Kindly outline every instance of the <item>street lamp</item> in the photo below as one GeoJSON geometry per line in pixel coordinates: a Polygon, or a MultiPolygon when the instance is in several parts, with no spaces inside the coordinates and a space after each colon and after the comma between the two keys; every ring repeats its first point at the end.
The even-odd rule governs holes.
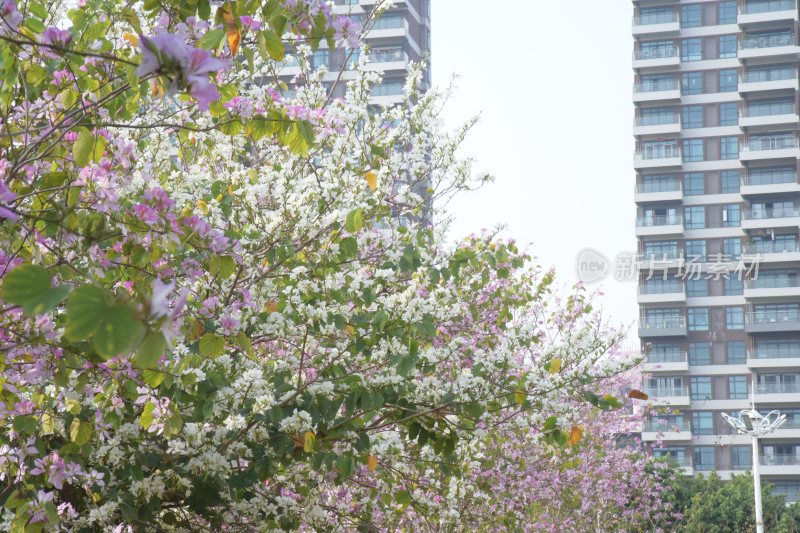
{"type": "Polygon", "coordinates": [[[737,419],[722,412],[722,417],[740,434],[752,437],[754,487],[755,497],[755,506],[757,533],[764,533],[759,464],[758,438],[772,432],[785,422],[786,416],[774,410],[763,416],[754,409],[740,411],[737,419]]]}

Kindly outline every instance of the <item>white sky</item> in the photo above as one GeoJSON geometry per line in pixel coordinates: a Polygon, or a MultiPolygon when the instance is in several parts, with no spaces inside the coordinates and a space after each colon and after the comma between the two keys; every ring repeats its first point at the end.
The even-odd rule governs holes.
{"type": "MultiPolygon", "coordinates": [[[[481,119],[464,146],[464,153],[477,159],[474,170],[490,172],[497,180],[476,193],[459,198],[450,208],[456,219],[452,234],[453,238],[499,224],[507,224],[506,234],[527,245],[543,266],[554,266],[561,283],[575,283],[575,256],[584,247],[596,248],[612,260],[619,252],[635,250],[634,223],[635,219],[631,88],[632,84],[630,23],[633,11],[631,2],[623,0],[482,0],[432,0],[432,61],[434,86],[444,87],[454,73],[461,76],[455,96],[445,110],[445,121],[451,128],[480,112],[481,119]]],[[[614,281],[613,268],[607,281],[598,286],[605,292],[600,302],[611,323],[632,325],[638,316],[635,283],[614,281]]]]}

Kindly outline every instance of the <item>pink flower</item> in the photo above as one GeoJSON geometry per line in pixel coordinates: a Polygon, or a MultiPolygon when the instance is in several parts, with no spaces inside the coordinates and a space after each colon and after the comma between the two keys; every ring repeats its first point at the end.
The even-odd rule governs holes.
{"type": "Polygon", "coordinates": [[[23,18],[21,14],[17,9],[15,2],[12,0],[0,0],[0,19],[3,19],[0,23],[0,35],[4,35],[16,31],[22,22],[23,18]]]}
{"type": "Polygon", "coordinates": [[[248,118],[252,116],[254,112],[254,108],[253,103],[249,99],[240,96],[236,96],[223,105],[232,112],[246,118],[248,118]]]}
{"type": "Polygon", "coordinates": [[[261,22],[255,20],[248,16],[241,16],[240,19],[241,24],[244,29],[249,30],[257,31],[261,29],[261,22]]]}
{"type": "Polygon", "coordinates": [[[240,323],[238,319],[229,315],[226,315],[221,318],[220,323],[221,328],[223,333],[228,336],[235,334],[238,330],[240,323]]]}
{"type": "Polygon", "coordinates": [[[357,48],[360,43],[361,24],[357,22],[349,17],[341,16],[335,19],[332,25],[335,31],[334,36],[337,44],[346,45],[351,48],[357,48]]]}
{"type": "MultiPolygon", "coordinates": [[[[46,45],[51,45],[58,48],[67,48],[70,44],[73,38],[71,32],[55,27],[48,27],[42,34],[41,42],[46,45]]],[[[60,57],[56,50],[46,48],[42,50],[42,54],[47,57],[54,58],[60,57]]]]}

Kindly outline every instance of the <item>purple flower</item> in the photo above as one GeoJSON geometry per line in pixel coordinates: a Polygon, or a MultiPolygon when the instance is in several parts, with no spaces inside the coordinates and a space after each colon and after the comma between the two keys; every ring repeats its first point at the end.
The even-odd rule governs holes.
{"type": "Polygon", "coordinates": [[[236,96],[223,105],[232,112],[246,118],[251,117],[255,111],[253,103],[249,99],[240,96],[236,96]]]}
{"type": "MultiPolygon", "coordinates": [[[[46,45],[51,45],[60,48],[67,48],[70,44],[73,38],[71,33],[67,30],[63,30],[56,27],[48,27],[42,34],[41,42],[46,45]]],[[[59,57],[57,53],[49,49],[42,50],[42,54],[53,59],[59,57]]]]}
{"type": "Polygon", "coordinates": [[[221,318],[220,323],[221,328],[223,333],[228,336],[235,334],[238,330],[240,323],[238,319],[229,315],[226,315],[221,318]]]}
{"type": "Polygon", "coordinates": [[[241,24],[244,29],[249,30],[257,31],[261,29],[261,22],[255,20],[248,16],[241,16],[240,19],[241,24]]]}
{"type": "Polygon", "coordinates": [[[0,0],[0,18],[3,20],[0,23],[0,36],[17,30],[23,19],[22,15],[17,9],[15,2],[12,0],[0,0]]]}
{"type": "Polygon", "coordinates": [[[341,16],[335,19],[332,25],[335,32],[334,37],[338,45],[339,44],[346,45],[351,48],[359,48],[360,40],[361,25],[357,22],[349,17],[341,16]]]}

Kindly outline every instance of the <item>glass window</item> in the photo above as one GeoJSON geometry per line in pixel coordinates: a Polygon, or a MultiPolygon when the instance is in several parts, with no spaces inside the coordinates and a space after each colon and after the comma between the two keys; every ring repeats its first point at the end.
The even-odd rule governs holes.
{"type": "Polygon", "coordinates": [[[689,173],[684,175],[684,196],[701,195],[705,194],[705,178],[703,173],[689,173]]]}
{"type": "Polygon", "coordinates": [[[689,363],[692,365],[706,365],[711,364],[710,349],[710,342],[694,342],[689,344],[689,348],[688,352],[689,358],[689,363]]]}
{"type": "Polygon", "coordinates": [[[773,488],[773,494],[785,496],[785,502],[792,503],[797,502],[800,495],[800,480],[771,480],[770,483],[773,488]]]}
{"type": "Polygon", "coordinates": [[[721,174],[721,193],[738,193],[740,189],[740,173],[736,169],[731,171],[723,171],[721,174]]]}
{"type": "Polygon", "coordinates": [[[698,27],[702,25],[702,5],[698,4],[693,4],[691,5],[687,5],[681,6],[681,28],[685,28],[698,27]]]}
{"type": "Polygon", "coordinates": [[[729,376],[728,381],[728,388],[729,386],[728,395],[729,399],[748,399],[748,376],[729,376]]]}
{"type": "Polygon", "coordinates": [[[737,57],[737,37],[734,35],[719,36],[719,58],[733,58],[737,57]]]}
{"type": "Polygon", "coordinates": [[[725,24],[737,24],[736,0],[730,0],[728,1],[721,1],[718,5],[718,22],[720,25],[725,24]]]}
{"type": "Polygon", "coordinates": [[[687,240],[685,243],[685,257],[688,261],[695,262],[706,262],[706,240],[687,240]]]}
{"type": "Polygon", "coordinates": [[[694,95],[703,93],[703,79],[702,72],[690,72],[682,74],[681,85],[681,91],[682,95],[694,95]]]}
{"type": "Polygon", "coordinates": [[[700,128],[704,126],[704,109],[702,105],[696,105],[692,106],[684,106],[682,113],[682,127],[687,129],[696,128],[700,128]]]}
{"type": "Polygon", "coordinates": [[[737,238],[727,238],[723,240],[723,255],[730,257],[731,260],[738,260],[741,254],[741,239],[737,238]]]}
{"type": "Polygon", "coordinates": [[[727,344],[727,364],[744,364],[746,361],[745,349],[745,345],[744,341],[729,341],[727,344]]]}
{"type": "Polygon", "coordinates": [[[744,330],[744,310],[740,307],[728,307],[725,309],[726,315],[726,329],[731,330],[744,330]]]}
{"type": "Polygon", "coordinates": [[[677,258],[680,254],[677,241],[644,241],[643,252],[645,260],[671,258],[677,258]]]}
{"type": "Polygon", "coordinates": [[[733,468],[735,470],[749,470],[752,466],[752,448],[749,446],[732,446],[733,468]]]}
{"type": "Polygon", "coordinates": [[[738,137],[722,137],[720,140],[720,159],[723,160],[738,159],[739,157],[738,137]]]}
{"type": "Polygon", "coordinates": [[[688,331],[708,331],[709,327],[708,316],[708,308],[688,308],[688,331]]]}
{"type": "Polygon", "coordinates": [[[683,162],[698,162],[704,160],[704,139],[685,139],[683,142],[683,162]]]}
{"type": "Polygon", "coordinates": [[[725,126],[734,125],[738,124],[738,105],[735,103],[724,103],[719,105],[720,121],[720,126],[725,126]]]}
{"type": "Polygon", "coordinates": [[[700,229],[705,228],[705,207],[700,206],[685,207],[685,227],[688,229],[700,229]]]}
{"type": "Polygon", "coordinates": [[[688,39],[682,39],[680,47],[681,57],[681,61],[685,62],[702,60],[702,38],[690,38],[688,39]]]}
{"type": "Polygon", "coordinates": [[[724,280],[724,292],[726,296],[741,295],[743,294],[743,282],[739,277],[735,276],[731,276],[724,280]]]}
{"type": "Polygon", "coordinates": [[[722,211],[723,227],[738,227],[741,225],[740,218],[740,206],[737,204],[731,204],[722,206],[722,211]]]}
{"type": "Polygon", "coordinates": [[[736,69],[726,69],[719,71],[719,92],[733,92],[738,91],[738,82],[737,73],[736,69]]]}
{"type": "Polygon", "coordinates": [[[711,446],[694,446],[694,469],[697,471],[708,471],[715,470],[715,447],[711,446]]]}
{"type": "Polygon", "coordinates": [[[692,376],[690,379],[690,394],[692,400],[708,400],[712,399],[711,386],[711,378],[707,376],[692,376]]]}
{"type": "Polygon", "coordinates": [[[706,411],[696,411],[692,413],[692,433],[698,435],[714,435],[714,426],[713,413],[706,411]]]}
{"type": "Polygon", "coordinates": [[[690,278],[686,282],[687,292],[687,296],[692,297],[703,297],[708,296],[708,285],[707,280],[703,278],[699,279],[690,278]]]}

